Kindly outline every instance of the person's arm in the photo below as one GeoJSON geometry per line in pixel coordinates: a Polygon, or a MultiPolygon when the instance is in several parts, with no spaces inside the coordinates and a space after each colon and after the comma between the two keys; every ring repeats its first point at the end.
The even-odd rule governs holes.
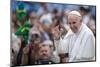
{"type": "Polygon", "coordinates": [[[90,60],[95,59],[95,39],[93,33],[92,35],[88,35],[87,40],[86,40],[84,48],[81,50],[80,51],[80,55],[79,53],[78,59],[86,59],[86,61],[90,61],[88,60],[92,61],[90,60]],[[82,51],[83,51],[83,52],[82,53],[82,51]]]}
{"type": "Polygon", "coordinates": [[[27,65],[28,63],[28,59],[29,47],[25,47],[23,50],[22,61],[22,65],[27,65]]]}
{"type": "Polygon", "coordinates": [[[69,43],[69,39],[67,37],[66,39],[60,40],[60,42],[58,48],[58,53],[62,64],[63,63],[70,61],[68,60],[69,58],[69,45],[68,47],[69,43]]]}
{"type": "Polygon", "coordinates": [[[22,57],[22,65],[27,65],[28,63],[28,55],[27,54],[23,54],[22,57]]]}

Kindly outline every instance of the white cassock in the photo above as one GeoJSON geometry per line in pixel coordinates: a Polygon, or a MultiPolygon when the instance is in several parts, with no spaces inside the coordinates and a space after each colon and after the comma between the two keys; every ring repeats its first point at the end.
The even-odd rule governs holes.
{"type": "Polygon", "coordinates": [[[65,35],[65,38],[62,40],[61,40],[59,48],[61,52],[65,53],[69,53],[69,62],[85,61],[90,61],[95,60],[95,39],[93,34],[91,30],[84,24],[82,24],[78,32],[76,33],[75,33],[68,35],[68,33],[66,37],[65,35]],[[61,49],[62,46],[63,49],[61,49]]]}

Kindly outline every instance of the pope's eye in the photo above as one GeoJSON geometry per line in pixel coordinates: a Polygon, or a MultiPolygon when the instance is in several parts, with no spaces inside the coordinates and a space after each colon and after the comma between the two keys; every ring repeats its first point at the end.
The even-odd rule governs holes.
{"type": "Polygon", "coordinates": [[[76,22],[73,22],[74,25],[76,22]]]}

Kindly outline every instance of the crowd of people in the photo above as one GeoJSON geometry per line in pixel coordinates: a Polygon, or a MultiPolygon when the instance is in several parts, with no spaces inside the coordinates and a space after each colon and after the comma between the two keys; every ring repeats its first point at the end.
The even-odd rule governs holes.
{"type": "Polygon", "coordinates": [[[47,64],[64,63],[71,62],[84,61],[88,61],[95,60],[95,46],[96,28],[96,19],[95,6],[88,6],[78,5],[62,4],[48,3],[30,2],[12,1],[11,6],[11,62],[12,66],[29,65],[47,64]]]}

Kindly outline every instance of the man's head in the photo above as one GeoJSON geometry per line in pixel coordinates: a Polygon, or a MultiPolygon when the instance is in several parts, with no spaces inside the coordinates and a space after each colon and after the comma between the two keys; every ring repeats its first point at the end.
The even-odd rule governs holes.
{"type": "Polygon", "coordinates": [[[49,46],[42,46],[39,51],[39,55],[40,59],[45,60],[49,59],[51,57],[51,53],[50,48],[49,46]]]}
{"type": "Polygon", "coordinates": [[[52,55],[52,50],[53,52],[52,48],[53,44],[52,41],[48,40],[45,41],[39,45],[40,49],[39,47],[39,56],[41,60],[46,60],[50,59],[52,55]]]}
{"type": "Polygon", "coordinates": [[[87,15],[90,11],[90,7],[88,6],[82,6],[78,9],[80,9],[80,12],[82,16],[87,15]]]}
{"type": "Polygon", "coordinates": [[[82,23],[82,18],[79,12],[77,11],[71,11],[70,13],[69,11],[68,18],[68,23],[71,29],[74,33],[78,32],[78,30],[79,30],[82,23]]]}
{"type": "Polygon", "coordinates": [[[31,43],[35,44],[39,44],[42,40],[40,31],[35,27],[33,27],[30,31],[29,39],[31,43]]]}
{"type": "Polygon", "coordinates": [[[30,24],[34,25],[32,24],[37,23],[38,18],[35,12],[33,11],[29,14],[30,24]]]}

